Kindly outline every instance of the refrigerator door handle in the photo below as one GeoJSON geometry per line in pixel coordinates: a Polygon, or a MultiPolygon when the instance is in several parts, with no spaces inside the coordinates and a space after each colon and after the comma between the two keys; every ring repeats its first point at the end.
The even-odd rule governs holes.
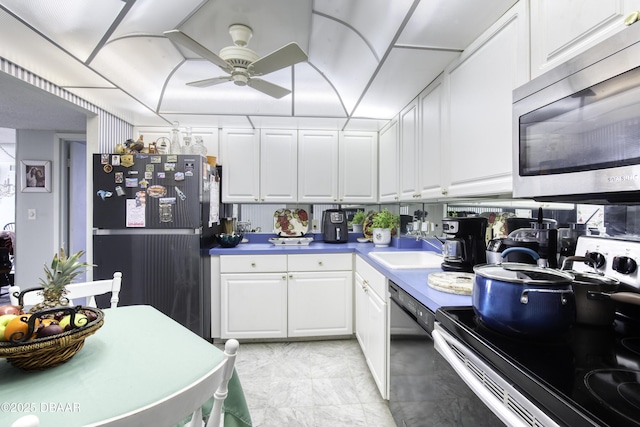
{"type": "Polygon", "coordinates": [[[202,228],[190,229],[153,229],[141,228],[119,229],[105,229],[93,228],[93,235],[202,235],[202,228]]]}

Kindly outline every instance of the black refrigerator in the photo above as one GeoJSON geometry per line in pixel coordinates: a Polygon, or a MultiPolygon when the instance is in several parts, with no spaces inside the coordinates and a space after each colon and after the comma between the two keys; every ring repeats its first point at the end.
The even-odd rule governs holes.
{"type": "MultiPolygon", "coordinates": [[[[210,195],[219,182],[218,172],[207,164],[206,159],[200,155],[118,154],[95,154],[93,161],[93,244],[94,279],[98,280],[112,277],[114,271],[122,271],[123,277],[119,305],[147,304],[153,306],[204,338],[210,339],[211,310],[209,249],[212,245],[217,225],[210,225],[210,195]]],[[[99,307],[108,306],[108,301],[98,299],[99,307]]]]}

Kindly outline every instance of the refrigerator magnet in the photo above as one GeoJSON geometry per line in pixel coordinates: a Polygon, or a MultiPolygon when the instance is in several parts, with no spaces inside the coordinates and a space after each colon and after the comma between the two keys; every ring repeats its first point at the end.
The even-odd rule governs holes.
{"type": "Polygon", "coordinates": [[[115,175],[115,182],[116,184],[120,184],[124,182],[124,173],[122,172],[116,172],[115,175]]]}
{"type": "Polygon", "coordinates": [[[111,173],[113,170],[113,166],[110,164],[105,164],[103,167],[103,171],[106,173],[111,173]]]}
{"type": "Polygon", "coordinates": [[[176,203],[176,198],[174,197],[163,197],[158,199],[160,204],[164,204],[175,205],[176,203]]]}
{"type": "Polygon", "coordinates": [[[150,163],[155,164],[160,164],[162,162],[161,157],[162,156],[150,156],[150,163]]]}
{"type": "Polygon", "coordinates": [[[136,194],[135,200],[136,202],[136,206],[142,206],[146,205],[146,192],[144,191],[137,191],[136,194]]]}
{"type": "Polygon", "coordinates": [[[138,178],[126,178],[125,184],[127,188],[128,187],[132,188],[134,187],[138,187],[138,178]]]}
{"type": "Polygon", "coordinates": [[[168,155],[167,158],[167,162],[173,163],[177,162],[177,155],[168,155]]]}
{"type": "Polygon", "coordinates": [[[109,162],[109,154],[101,154],[101,164],[108,164],[109,162]]]}
{"type": "Polygon", "coordinates": [[[165,177],[165,173],[163,172],[158,172],[157,174],[157,178],[160,179],[164,179],[165,177]]]}
{"type": "Polygon", "coordinates": [[[174,176],[174,180],[177,181],[183,181],[185,178],[185,174],[182,172],[175,172],[174,176]]]}
{"type": "Polygon", "coordinates": [[[147,180],[144,179],[140,181],[139,184],[140,187],[146,189],[148,187],[149,183],[147,180]]]}
{"type": "Polygon", "coordinates": [[[121,161],[121,156],[119,155],[112,155],[111,164],[114,166],[119,166],[121,161]]]}
{"type": "Polygon", "coordinates": [[[178,196],[181,200],[185,200],[186,198],[186,197],[185,193],[181,191],[178,187],[174,187],[175,191],[178,195],[178,196]]]}
{"type": "Polygon", "coordinates": [[[154,172],[155,169],[155,165],[153,164],[146,164],[145,167],[145,171],[148,172],[154,172]]]}
{"type": "Polygon", "coordinates": [[[134,156],[130,154],[126,154],[128,155],[121,155],[120,164],[125,167],[130,167],[134,165],[134,156]]]}
{"type": "Polygon", "coordinates": [[[173,163],[165,163],[164,166],[164,171],[175,171],[176,163],[172,162],[173,163]]]}
{"type": "Polygon", "coordinates": [[[145,172],[144,177],[145,180],[149,180],[153,179],[153,172],[145,172]]]}
{"type": "Polygon", "coordinates": [[[116,186],[115,188],[117,196],[125,196],[125,193],[122,187],[120,186],[116,186]]]}
{"type": "Polygon", "coordinates": [[[99,195],[103,201],[107,198],[111,197],[112,195],[112,193],[108,191],[102,190],[98,190],[97,193],[98,197],[99,195]]]}
{"type": "Polygon", "coordinates": [[[148,186],[147,193],[150,197],[158,198],[163,197],[166,195],[167,191],[165,187],[163,186],[157,185],[153,185],[149,187],[148,186]]]}

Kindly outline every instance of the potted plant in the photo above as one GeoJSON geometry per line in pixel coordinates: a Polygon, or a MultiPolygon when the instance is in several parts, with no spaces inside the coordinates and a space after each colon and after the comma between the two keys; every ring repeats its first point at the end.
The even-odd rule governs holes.
{"type": "Polygon", "coordinates": [[[351,222],[353,232],[360,233],[363,231],[363,226],[366,216],[365,212],[361,210],[358,210],[354,215],[351,222]]]}
{"type": "Polygon", "coordinates": [[[385,208],[374,216],[372,221],[373,243],[378,247],[384,247],[388,246],[391,240],[391,230],[399,225],[400,216],[390,212],[385,208]]]}

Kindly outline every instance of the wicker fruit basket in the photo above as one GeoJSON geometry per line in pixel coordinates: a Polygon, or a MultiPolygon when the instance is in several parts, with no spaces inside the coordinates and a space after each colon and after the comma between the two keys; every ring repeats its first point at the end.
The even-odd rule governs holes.
{"type": "Polygon", "coordinates": [[[74,307],[61,307],[40,311],[32,314],[28,321],[29,327],[26,336],[32,336],[35,332],[35,319],[44,316],[66,311],[73,316],[81,311],[91,311],[96,315],[96,319],[91,321],[84,325],[65,332],[47,337],[31,339],[26,341],[0,341],[0,357],[5,358],[14,366],[27,371],[36,370],[42,370],[57,366],[65,362],[75,355],[83,346],[86,338],[96,332],[104,324],[104,314],[100,309],[82,306],[74,307]]]}

